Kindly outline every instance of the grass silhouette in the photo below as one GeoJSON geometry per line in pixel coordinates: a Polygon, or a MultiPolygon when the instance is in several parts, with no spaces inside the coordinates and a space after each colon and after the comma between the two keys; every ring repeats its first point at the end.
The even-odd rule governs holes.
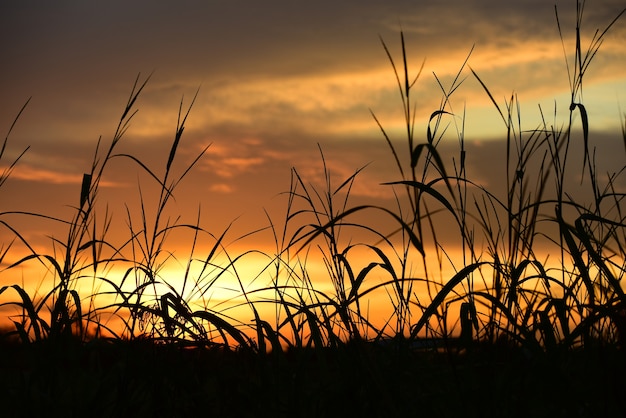
{"type": "MultiPolygon", "coordinates": [[[[577,4],[576,44],[573,62],[565,61],[572,96],[568,120],[561,129],[545,120],[536,130],[523,130],[516,96],[500,106],[478,72],[469,69],[501,116],[506,134],[505,194],[496,193],[467,177],[464,131],[458,128],[459,154],[447,167],[438,147],[450,120],[456,120],[449,103],[468,65],[470,55],[448,87],[437,78],[442,94],[441,106],[430,114],[424,142],[419,142],[415,129],[416,109],[411,92],[422,70],[411,76],[404,36],[401,32],[401,66],[382,40],[397,82],[406,128],[403,152],[372,110],[401,178],[381,186],[394,189],[397,207],[350,204],[350,192],[363,167],[335,185],[320,147],[324,186],[311,185],[293,168],[284,222],[278,225],[268,213],[268,229],[274,236],[275,254],[253,250],[232,256],[224,243],[228,229],[214,236],[198,222],[189,224],[169,216],[169,205],[178,186],[208,150],[208,146],[179,174],[175,174],[177,152],[194,100],[185,111],[181,100],[177,129],[163,170],[152,169],[138,157],[116,151],[134,115],[137,100],[149,80],[137,77],[108,148],[98,142],[90,171],[84,174],[78,204],[70,221],[26,212],[0,212],[0,223],[14,238],[0,244],[0,263],[18,242],[31,252],[3,269],[7,271],[36,262],[55,277],[53,286],[31,295],[18,283],[0,288],[3,297],[12,292],[17,296],[1,306],[15,308],[19,314],[8,316],[1,347],[3,408],[8,416],[34,416],[61,409],[72,415],[121,416],[216,414],[239,416],[258,414],[305,416],[360,414],[404,414],[486,416],[620,415],[626,406],[618,390],[625,371],[626,297],[620,283],[626,269],[623,200],[625,196],[615,185],[623,170],[603,177],[595,163],[587,110],[582,100],[583,79],[605,36],[626,9],[594,36],[586,52],[581,45],[584,2],[577,4]],[[145,174],[159,191],[154,207],[139,187],[140,211],[126,210],[127,238],[120,244],[109,239],[112,215],[97,204],[100,184],[112,159],[126,160],[145,174]],[[51,253],[38,252],[6,219],[10,214],[44,219],[67,227],[65,239],[54,239],[51,253]],[[450,258],[439,232],[442,224],[455,227],[464,260],[453,276],[440,280],[425,259],[428,252],[438,260],[450,258]],[[176,257],[166,249],[169,237],[179,232],[191,236],[191,251],[181,283],[173,284],[163,272],[165,264],[176,257]],[[248,322],[210,302],[211,289],[232,274],[240,290],[233,303],[254,318],[248,322]],[[249,291],[237,269],[252,255],[263,255],[271,282],[249,291]],[[392,312],[381,324],[369,316],[367,298],[378,291],[386,295],[392,312]],[[310,276],[306,261],[316,253],[322,257],[330,287],[319,288],[320,278],[310,276]],[[382,232],[361,220],[387,217],[396,229],[382,232]],[[577,134],[582,136],[583,165],[571,160],[577,134]],[[559,254],[556,266],[541,258],[546,245],[559,254]],[[569,188],[586,188],[590,201],[575,201],[569,188]],[[205,254],[197,255],[198,243],[208,237],[213,244],[205,254]],[[92,283],[93,292],[85,298],[77,288],[84,282],[92,283]],[[115,268],[123,272],[118,280],[107,274],[115,268]],[[415,276],[413,266],[420,265],[424,275],[415,276]],[[355,260],[367,253],[365,265],[355,260]],[[353,236],[369,237],[355,243],[353,236]],[[572,175],[585,181],[572,183],[572,175]]],[[[18,167],[25,150],[0,172],[0,187],[18,167]]],[[[3,160],[13,123],[0,151],[3,160]]]]}

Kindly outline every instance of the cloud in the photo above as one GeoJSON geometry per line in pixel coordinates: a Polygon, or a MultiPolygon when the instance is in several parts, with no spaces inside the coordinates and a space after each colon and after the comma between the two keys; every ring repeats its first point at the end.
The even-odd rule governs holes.
{"type": "Polygon", "coordinates": [[[227,194],[233,193],[236,190],[231,185],[224,183],[217,183],[209,186],[209,190],[212,192],[227,194]]]}
{"type": "MultiPolygon", "coordinates": [[[[53,184],[61,184],[65,185],[70,184],[82,184],[82,174],[74,174],[39,168],[33,166],[31,165],[21,164],[11,172],[10,179],[17,180],[53,184]]],[[[102,187],[121,187],[120,183],[107,180],[103,180],[98,184],[102,187]]],[[[0,166],[0,173],[7,167],[0,166]]]]}
{"type": "Polygon", "coordinates": [[[79,184],[82,180],[82,175],[68,174],[25,166],[27,167],[20,167],[20,169],[13,172],[11,176],[14,179],[33,181],[56,184],[79,184]]]}
{"type": "Polygon", "coordinates": [[[205,159],[203,160],[201,170],[208,171],[222,179],[230,179],[246,172],[253,171],[258,167],[267,163],[267,159],[263,154],[261,141],[257,139],[244,138],[244,139],[234,139],[227,140],[217,143],[212,143],[205,159]]]}
{"type": "MultiPolygon", "coordinates": [[[[63,11],[45,6],[34,16],[23,6],[11,5],[2,21],[6,32],[21,30],[26,36],[11,40],[0,88],[6,94],[2,106],[16,106],[33,93],[39,124],[74,141],[114,129],[136,73],[156,71],[138,103],[140,111],[130,129],[136,137],[145,140],[166,135],[172,138],[180,96],[190,97],[198,86],[202,88],[188,124],[189,129],[235,123],[253,128],[316,131],[320,134],[349,134],[364,125],[371,128],[368,107],[382,113],[386,108],[396,108],[395,80],[377,36],[382,35],[400,65],[398,30],[405,30],[409,60],[415,71],[426,57],[426,70],[417,88],[417,106],[424,107],[426,116],[436,109],[441,97],[431,72],[443,78],[455,74],[473,44],[477,45],[469,64],[490,80],[490,87],[502,79],[508,91],[526,88],[521,81],[533,76],[530,87],[547,89],[555,85],[554,69],[563,69],[562,51],[555,23],[553,5],[537,0],[514,2],[448,0],[444,8],[440,3],[397,0],[386,2],[366,1],[293,3],[280,1],[269,7],[248,1],[222,2],[210,6],[190,0],[174,6],[167,2],[137,2],[130,6],[115,2],[97,5],[67,4],[63,11]],[[62,122],[68,113],[77,117],[71,124],[62,122]]],[[[596,67],[605,76],[624,77],[623,64],[625,27],[619,23],[611,30],[602,50],[612,56],[596,67]]],[[[606,0],[585,10],[587,20],[582,32],[590,34],[607,24],[623,6],[620,1],[606,0]]],[[[569,1],[559,1],[562,24],[571,35],[574,9],[569,1]]],[[[563,86],[567,86],[564,73],[559,71],[563,86]]]]}

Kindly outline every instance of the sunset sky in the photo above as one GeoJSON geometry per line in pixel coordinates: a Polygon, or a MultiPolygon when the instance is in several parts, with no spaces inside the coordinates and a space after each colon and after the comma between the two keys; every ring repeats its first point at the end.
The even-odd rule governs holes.
{"type": "MultiPolygon", "coordinates": [[[[427,116],[439,108],[442,96],[433,72],[447,88],[472,49],[468,65],[481,76],[501,106],[515,92],[522,105],[522,129],[535,129],[540,119],[539,104],[552,122],[555,103],[561,123],[565,123],[570,102],[567,69],[553,9],[556,2],[568,53],[574,51],[575,1],[515,0],[465,0],[253,1],[249,0],[177,1],[62,1],[4,1],[0,7],[0,128],[4,136],[26,99],[32,98],[10,136],[2,168],[27,146],[31,146],[0,193],[0,211],[31,211],[71,219],[71,206],[78,204],[82,174],[89,171],[99,136],[108,146],[136,77],[152,76],[136,104],[137,112],[117,151],[137,156],[157,173],[163,172],[174,133],[181,98],[186,109],[198,88],[199,92],[188,119],[174,171],[179,174],[206,145],[211,147],[179,189],[174,209],[184,222],[194,223],[200,205],[202,226],[217,236],[237,217],[231,239],[269,224],[263,208],[280,224],[286,201],[280,194],[289,190],[291,166],[307,181],[321,180],[320,144],[337,184],[367,163],[352,191],[355,203],[388,204],[393,195],[382,182],[400,180],[391,152],[371,115],[370,108],[403,151],[403,115],[393,72],[379,38],[383,38],[400,66],[400,30],[404,31],[411,71],[415,75],[425,59],[424,70],[413,94],[417,111],[416,141],[425,141],[427,116]]],[[[626,107],[626,19],[613,26],[588,72],[583,92],[594,138],[609,144],[598,156],[603,167],[623,167],[624,150],[620,127],[626,107]]],[[[451,99],[449,137],[441,146],[448,166],[458,151],[458,136],[464,112],[470,176],[498,189],[500,179],[491,172],[505,136],[504,123],[467,67],[460,76],[466,79],[451,99]]],[[[103,199],[108,199],[122,227],[125,221],[123,203],[135,208],[139,203],[138,183],[148,190],[150,182],[128,160],[115,162],[105,173],[103,199]]],[[[622,0],[587,1],[582,31],[586,46],[596,29],[603,30],[624,7],[622,0]]],[[[50,223],[7,214],[3,218],[37,246],[49,244],[50,223]]],[[[6,228],[0,232],[2,244],[11,238],[6,228]]],[[[271,248],[273,242],[246,243],[271,248]]]]}

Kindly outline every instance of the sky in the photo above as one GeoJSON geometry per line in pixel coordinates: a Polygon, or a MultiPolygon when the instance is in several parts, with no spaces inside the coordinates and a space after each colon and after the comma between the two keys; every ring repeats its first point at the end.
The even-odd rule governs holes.
{"type": "MultiPolygon", "coordinates": [[[[283,222],[293,166],[306,182],[318,184],[323,177],[320,149],[337,185],[363,166],[351,191],[353,204],[393,205],[392,189],[380,183],[401,180],[391,153],[372,115],[372,111],[400,150],[405,151],[402,108],[394,74],[381,39],[401,68],[400,31],[405,37],[409,69],[413,77],[425,64],[413,92],[416,142],[425,142],[428,117],[441,106],[442,92],[438,83],[448,89],[459,70],[462,81],[445,110],[455,115],[443,121],[450,126],[440,146],[447,167],[458,157],[459,134],[462,130],[468,149],[468,170],[475,179],[495,189],[504,187],[495,169],[501,165],[506,127],[470,69],[478,74],[501,106],[515,93],[522,108],[522,129],[535,129],[541,119],[539,105],[551,124],[557,107],[557,126],[567,121],[570,93],[564,48],[572,59],[576,1],[519,0],[515,2],[454,0],[264,1],[70,1],[4,1],[0,7],[0,129],[6,134],[23,104],[31,98],[12,131],[0,167],[6,167],[26,146],[30,147],[0,191],[0,212],[26,211],[70,219],[78,202],[82,175],[90,169],[99,136],[105,145],[110,142],[135,80],[150,79],[133,108],[138,110],[119,145],[118,152],[132,154],[157,173],[163,173],[175,130],[180,105],[185,112],[197,92],[172,170],[180,175],[204,147],[210,147],[177,190],[171,213],[179,214],[182,222],[194,223],[200,211],[202,226],[217,236],[234,221],[230,241],[273,222],[283,222]],[[561,44],[555,18],[556,3],[565,43],[561,44]]],[[[586,75],[583,94],[595,142],[606,145],[598,153],[599,165],[608,171],[623,168],[624,147],[621,133],[626,105],[626,22],[623,18],[612,27],[586,75]]],[[[125,207],[138,208],[140,187],[149,202],[155,198],[148,190],[155,185],[128,159],[119,158],[105,171],[101,201],[108,203],[121,228],[127,223],[125,207]]],[[[37,248],[50,247],[50,237],[63,235],[65,226],[21,215],[5,214],[1,217],[37,248]]],[[[597,28],[601,32],[625,6],[621,0],[599,0],[586,3],[582,30],[584,49],[597,28]]],[[[242,248],[272,248],[271,236],[249,237],[242,248]]],[[[4,246],[13,234],[5,228],[0,234],[4,246]]]]}

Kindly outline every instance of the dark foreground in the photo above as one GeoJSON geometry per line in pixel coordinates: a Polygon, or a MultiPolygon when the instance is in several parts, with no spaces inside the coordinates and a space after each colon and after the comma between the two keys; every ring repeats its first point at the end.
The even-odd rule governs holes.
{"type": "Polygon", "coordinates": [[[262,356],[251,353],[203,349],[185,349],[146,342],[97,341],[86,344],[42,342],[28,345],[2,345],[0,360],[0,416],[129,417],[282,416],[286,417],[365,416],[474,417],[573,417],[626,416],[626,364],[624,352],[610,348],[535,355],[518,350],[483,347],[456,354],[418,350],[396,345],[353,344],[340,348],[316,350],[301,349],[285,353],[262,356]]]}

